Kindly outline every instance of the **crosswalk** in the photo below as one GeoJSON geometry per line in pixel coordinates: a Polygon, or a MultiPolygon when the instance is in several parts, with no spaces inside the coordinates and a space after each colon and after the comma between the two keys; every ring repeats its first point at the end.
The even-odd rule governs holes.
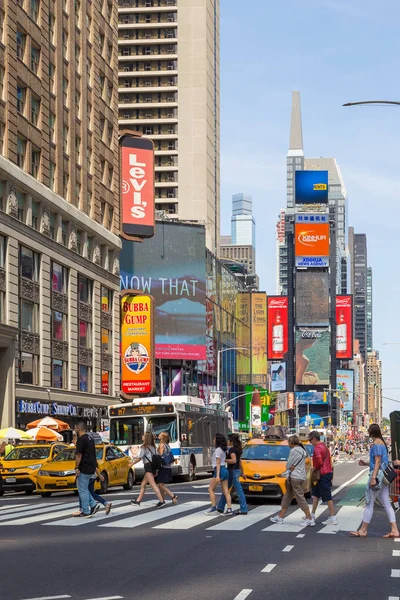
{"type": "MultiPolygon", "coordinates": [[[[91,527],[123,529],[131,529],[141,527],[149,527],[156,530],[190,530],[197,527],[201,527],[210,532],[243,531],[252,528],[268,533],[301,533],[306,526],[302,519],[303,514],[301,510],[296,508],[287,516],[282,524],[272,524],[269,519],[281,509],[278,505],[264,505],[251,508],[248,515],[229,517],[220,516],[219,512],[208,516],[205,512],[209,506],[209,502],[205,500],[195,500],[180,502],[176,505],[171,504],[161,509],[155,509],[155,499],[142,502],[140,507],[132,506],[127,498],[114,501],[111,513],[107,516],[103,510],[89,519],[72,518],[72,513],[76,508],[76,502],[49,502],[32,505],[13,505],[0,509],[0,527],[38,525],[50,527],[91,527]]],[[[317,525],[313,530],[320,534],[330,535],[357,529],[361,522],[364,507],[346,506],[339,507],[337,516],[338,525],[323,526],[322,521],[328,516],[326,507],[321,505],[318,515],[317,525]]],[[[239,508],[233,505],[234,509],[239,508]]]]}

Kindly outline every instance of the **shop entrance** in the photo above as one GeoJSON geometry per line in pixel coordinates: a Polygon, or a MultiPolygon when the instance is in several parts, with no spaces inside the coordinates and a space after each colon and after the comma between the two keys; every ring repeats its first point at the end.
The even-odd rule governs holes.
{"type": "Polygon", "coordinates": [[[6,325],[0,324],[0,418],[1,428],[15,425],[14,399],[15,397],[15,348],[17,332],[17,328],[11,327],[6,325]]]}

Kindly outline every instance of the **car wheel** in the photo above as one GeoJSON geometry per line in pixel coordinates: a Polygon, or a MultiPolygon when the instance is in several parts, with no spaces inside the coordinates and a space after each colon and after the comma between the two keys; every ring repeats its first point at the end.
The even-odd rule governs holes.
{"type": "Polygon", "coordinates": [[[109,485],[107,472],[103,471],[102,474],[104,478],[104,480],[105,481],[101,482],[101,486],[100,493],[105,494],[108,492],[108,487],[109,485]]]}
{"type": "Polygon", "coordinates": [[[135,478],[133,473],[131,469],[130,469],[128,473],[127,482],[123,487],[124,490],[131,490],[133,487],[135,482],[135,478]]]}
{"type": "Polygon", "coordinates": [[[35,490],[25,490],[25,494],[28,495],[32,495],[34,491],[35,490]]]}
{"type": "Polygon", "coordinates": [[[41,495],[43,497],[51,497],[52,493],[50,492],[42,492],[41,495]]]}

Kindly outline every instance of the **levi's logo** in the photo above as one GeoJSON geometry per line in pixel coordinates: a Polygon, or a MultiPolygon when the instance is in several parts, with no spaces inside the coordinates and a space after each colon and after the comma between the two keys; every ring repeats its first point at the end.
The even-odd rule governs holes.
{"type": "Polygon", "coordinates": [[[145,210],[147,203],[143,198],[143,191],[147,183],[147,179],[145,179],[146,172],[145,170],[147,166],[145,162],[139,162],[137,158],[137,154],[129,153],[129,179],[123,181],[122,192],[124,194],[130,193],[133,188],[133,203],[130,209],[131,216],[135,218],[141,219],[145,217],[145,210]]]}

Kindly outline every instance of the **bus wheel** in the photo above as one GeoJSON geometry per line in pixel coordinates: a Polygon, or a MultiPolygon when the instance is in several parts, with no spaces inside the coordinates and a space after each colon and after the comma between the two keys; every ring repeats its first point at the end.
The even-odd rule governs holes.
{"type": "Polygon", "coordinates": [[[196,466],[194,458],[192,457],[190,461],[189,468],[189,473],[187,477],[187,480],[190,481],[194,481],[196,478],[196,466]]]}

